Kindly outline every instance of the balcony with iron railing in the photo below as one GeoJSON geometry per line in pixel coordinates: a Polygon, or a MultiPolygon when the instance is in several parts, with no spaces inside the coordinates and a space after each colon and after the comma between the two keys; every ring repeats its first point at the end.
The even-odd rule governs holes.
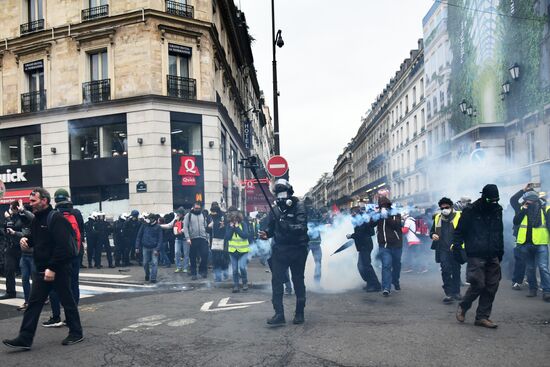
{"type": "Polygon", "coordinates": [[[37,91],[21,94],[21,111],[24,113],[41,111],[46,109],[46,90],[41,90],[37,91]]]}
{"type": "Polygon", "coordinates": [[[194,79],[172,75],[167,75],[167,88],[168,96],[180,98],[185,99],[196,99],[196,80],[194,79]]]}
{"type": "Polygon", "coordinates": [[[177,1],[167,0],[166,3],[166,11],[167,13],[175,15],[189,18],[193,18],[194,16],[194,7],[189,5],[184,4],[177,1]]]}
{"type": "Polygon", "coordinates": [[[109,5],[107,4],[90,8],[86,9],[83,9],[81,13],[81,17],[82,21],[87,21],[100,18],[107,17],[109,14],[109,5]]]}
{"type": "Polygon", "coordinates": [[[20,33],[21,35],[30,33],[45,29],[44,28],[44,19],[37,19],[39,20],[32,21],[28,23],[22,24],[20,26],[20,33]]]}
{"type": "Polygon", "coordinates": [[[82,88],[83,103],[95,103],[102,102],[110,100],[111,96],[110,83],[110,79],[102,79],[104,80],[99,80],[87,82],[83,83],[82,88]]]}

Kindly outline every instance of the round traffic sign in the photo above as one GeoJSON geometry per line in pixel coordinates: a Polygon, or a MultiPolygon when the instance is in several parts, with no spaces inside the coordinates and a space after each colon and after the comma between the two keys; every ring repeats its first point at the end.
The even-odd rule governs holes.
{"type": "Polygon", "coordinates": [[[272,156],[267,163],[267,169],[270,175],[274,177],[280,177],[286,174],[288,170],[288,163],[284,157],[277,155],[276,156],[272,156]]]}

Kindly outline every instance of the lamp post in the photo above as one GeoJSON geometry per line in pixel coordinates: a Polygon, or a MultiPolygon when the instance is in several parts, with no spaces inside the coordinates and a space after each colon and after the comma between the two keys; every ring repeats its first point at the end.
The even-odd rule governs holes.
{"type": "Polygon", "coordinates": [[[459,107],[462,113],[465,114],[466,114],[467,108],[467,101],[463,99],[461,103],[460,102],[459,107]]]}
{"type": "Polygon", "coordinates": [[[510,90],[510,82],[508,81],[506,81],[502,86],[503,93],[506,95],[509,94],[510,90]]]}
{"type": "Polygon", "coordinates": [[[520,73],[520,68],[518,64],[516,63],[514,63],[509,69],[510,74],[513,80],[515,80],[519,79],[520,73]]]}
{"type": "Polygon", "coordinates": [[[279,155],[280,153],[279,128],[278,109],[278,96],[279,94],[277,84],[277,72],[276,51],[276,47],[283,47],[284,43],[282,36],[282,31],[278,30],[275,34],[275,13],[274,0],[271,1],[272,11],[272,41],[273,59],[272,63],[273,67],[273,96],[274,118],[274,151],[275,155],[279,155]]]}

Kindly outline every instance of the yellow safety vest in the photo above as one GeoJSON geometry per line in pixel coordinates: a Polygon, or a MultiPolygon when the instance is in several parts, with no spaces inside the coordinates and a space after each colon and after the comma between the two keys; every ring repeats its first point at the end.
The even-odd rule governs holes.
{"type": "MultiPolygon", "coordinates": [[[[249,243],[248,239],[244,239],[240,237],[237,233],[234,233],[232,238],[228,242],[228,252],[232,253],[237,252],[242,253],[246,253],[250,251],[249,247],[249,243]]],[[[243,227],[242,224],[239,224],[239,227],[242,231],[243,227]]]]}
{"type": "MultiPolygon", "coordinates": [[[[532,228],[532,241],[534,245],[548,245],[550,240],[549,232],[546,226],[546,216],[544,212],[541,207],[541,213],[542,217],[541,226],[532,228]]],[[[517,240],[518,245],[525,244],[527,235],[528,221],[527,215],[525,215],[521,223],[518,231],[517,240]]],[[[546,208],[546,212],[550,211],[550,207],[546,208]]]]}
{"type": "MultiPolygon", "coordinates": [[[[452,222],[454,230],[457,226],[460,218],[461,216],[461,211],[455,211],[455,215],[452,222]]],[[[440,225],[441,217],[441,213],[437,213],[434,219],[436,228],[442,226],[440,225]]],[[[460,246],[464,249],[465,248],[464,244],[463,244],[460,246]]],[[[455,245],[451,245],[451,249],[453,249],[453,246],[455,245]]]]}
{"type": "MultiPolygon", "coordinates": [[[[455,211],[455,215],[453,219],[453,226],[455,230],[457,226],[460,218],[461,216],[461,211],[455,211]]],[[[437,213],[435,217],[435,225],[436,227],[440,227],[441,213],[437,213]]]]}

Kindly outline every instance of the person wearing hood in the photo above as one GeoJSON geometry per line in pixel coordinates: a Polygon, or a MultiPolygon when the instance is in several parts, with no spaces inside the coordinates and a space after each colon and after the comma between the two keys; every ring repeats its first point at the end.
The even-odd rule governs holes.
{"type": "Polygon", "coordinates": [[[451,247],[455,230],[461,216],[461,211],[455,211],[452,200],[444,196],[438,203],[440,210],[434,217],[433,223],[430,232],[430,236],[433,241],[431,249],[435,251],[436,262],[441,264],[441,272],[443,284],[443,288],[445,295],[443,303],[449,304],[453,302],[463,300],[460,294],[461,278],[461,265],[454,257],[451,252],[451,247]]]}
{"type": "MultiPolygon", "coordinates": [[[[354,240],[356,248],[358,252],[358,260],[357,267],[360,275],[366,284],[365,288],[366,292],[381,292],[381,285],[375,271],[372,266],[371,254],[373,249],[373,243],[372,238],[375,234],[374,229],[376,222],[369,220],[365,220],[354,227],[354,234],[348,234],[346,237],[354,240]]],[[[361,211],[359,207],[353,207],[351,210],[352,218],[352,224],[355,219],[361,216],[361,211]]]]}
{"type": "Polygon", "coordinates": [[[114,256],[115,262],[115,267],[119,267],[122,266],[125,247],[125,243],[123,235],[123,228],[127,218],[127,214],[123,212],[113,224],[113,240],[115,248],[115,252],[114,256]]]}
{"type": "Polygon", "coordinates": [[[453,235],[452,250],[458,259],[462,257],[462,244],[467,260],[467,280],[470,285],[458,307],[456,314],[457,321],[464,323],[466,312],[472,307],[472,303],[479,297],[479,304],[476,312],[475,325],[488,328],[497,328],[497,324],[490,320],[493,303],[501,278],[501,270],[500,263],[504,254],[502,208],[498,203],[500,199],[498,187],[493,184],[488,184],[483,188],[481,198],[475,201],[471,207],[464,209],[453,235]]]}
{"type": "Polygon", "coordinates": [[[279,179],[274,183],[273,192],[276,198],[276,205],[267,217],[265,231],[259,231],[260,239],[266,240],[273,237],[271,262],[272,266],[272,301],[275,315],[266,321],[270,326],[282,325],[286,323],[285,319],[283,301],[283,286],[288,268],[290,268],[296,296],[296,309],[293,324],[304,324],[304,311],[306,303],[306,290],[304,282],[304,271],[309,250],[308,246],[309,240],[307,223],[308,223],[307,213],[304,203],[297,198],[291,185],[284,179],[279,179]]]}
{"type": "Polygon", "coordinates": [[[226,230],[225,223],[226,221],[224,213],[217,202],[213,202],[210,209],[210,217],[212,220],[207,227],[211,235],[211,240],[212,262],[215,282],[220,282],[228,278],[228,269],[230,260],[228,250],[227,243],[225,240],[225,234],[226,230]]]}
{"type": "Polygon", "coordinates": [[[130,257],[133,261],[137,259],[141,265],[140,254],[136,254],[134,250],[136,245],[136,241],[137,235],[142,224],[139,218],[139,211],[135,209],[131,211],[130,216],[123,226],[123,237],[125,240],[125,250],[123,256],[123,266],[131,266],[130,257]]]}
{"type": "Polygon", "coordinates": [[[152,283],[157,283],[157,273],[160,249],[163,244],[163,234],[162,229],[158,223],[158,218],[155,214],[151,213],[144,219],[144,223],[140,228],[136,239],[135,250],[137,253],[142,252],[142,258],[145,275],[145,281],[149,281],[152,283]]]}
{"type": "Polygon", "coordinates": [[[95,225],[97,218],[97,213],[93,212],[88,218],[84,226],[85,233],[86,239],[86,253],[88,265],[90,269],[95,266],[100,264],[94,264],[95,260],[95,252],[97,245],[98,240],[97,233],[95,229],[95,225]]]}
{"type": "Polygon", "coordinates": [[[391,285],[393,284],[395,291],[401,291],[400,282],[402,248],[402,224],[401,215],[392,211],[392,204],[389,198],[381,196],[378,203],[380,213],[380,217],[376,223],[377,229],[377,236],[379,247],[379,253],[382,263],[382,295],[386,297],[390,295],[391,291],[391,285]]]}
{"type": "Polygon", "coordinates": [[[18,201],[13,201],[10,205],[8,209],[4,214],[5,220],[5,227],[6,229],[4,233],[7,239],[7,248],[4,254],[0,255],[4,257],[4,271],[6,280],[5,284],[6,288],[6,292],[0,298],[0,300],[16,298],[16,274],[21,256],[21,249],[18,243],[19,237],[15,234],[22,229],[17,224],[20,220],[19,210],[18,208],[19,204],[18,201]]]}
{"type": "Polygon", "coordinates": [[[538,288],[536,273],[537,266],[540,273],[541,283],[541,287],[543,291],[543,300],[550,302],[550,288],[549,255],[548,246],[550,242],[550,207],[543,206],[536,191],[527,191],[522,196],[523,204],[513,220],[514,225],[519,226],[517,238],[517,243],[520,248],[520,252],[526,265],[526,270],[529,286],[529,292],[528,297],[536,297],[538,288]]]}
{"type": "Polygon", "coordinates": [[[209,249],[208,247],[207,218],[203,213],[201,202],[195,202],[192,209],[184,218],[183,229],[187,243],[190,247],[190,274],[193,280],[197,280],[197,263],[200,258],[200,263],[198,267],[198,272],[202,278],[207,278],[208,270],[207,266],[209,249]]]}
{"type": "Polygon", "coordinates": [[[233,293],[237,293],[240,292],[239,285],[239,277],[242,282],[242,290],[246,292],[248,289],[248,277],[247,273],[248,255],[250,251],[249,238],[249,226],[242,213],[236,207],[230,207],[226,216],[227,222],[225,233],[225,240],[228,245],[228,251],[230,256],[233,273],[233,293]]]}

